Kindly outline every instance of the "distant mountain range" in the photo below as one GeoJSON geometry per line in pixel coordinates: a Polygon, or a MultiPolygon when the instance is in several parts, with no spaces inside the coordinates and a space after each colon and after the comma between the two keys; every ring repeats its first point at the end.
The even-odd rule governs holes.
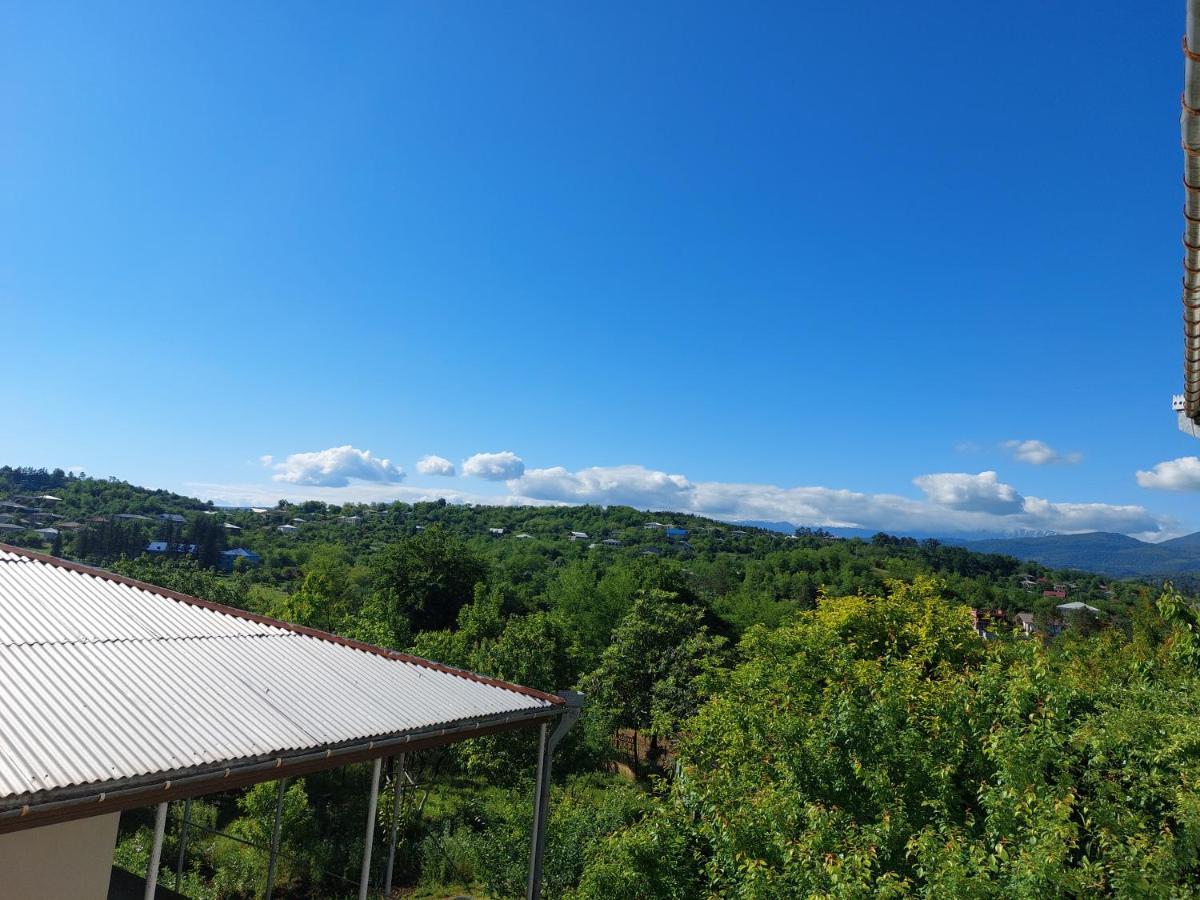
{"type": "MultiPolygon", "coordinates": [[[[1157,543],[1149,543],[1119,533],[1093,532],[1083,534],[1022,536],[909,534],[903,535],[922,539],[932,537],[944,543],[955,544],[977,552],[1002,554],[1040,563],[1050,568],[1071,568],[1117,577],[1139,577],[1172,576],[1200,573],[1200,532],[1157,543]]],[[[745,521],[740,524],[790,533],[797,527],[787,522],[745,521]]],[[[868,529],[826,528],[830,533],[843,537],[858,537],[869,539],[876,532],[868,529]]]]}
{"type": "Polygon", "coordinates": [[[1118,577],[1168,576],[1200,573],[1200,532],[1155,544],[1141,541],[1125,535],[1104,532],[1082,534],[953,542],[975,551],[1011,555],[1023,560],[1035,561],[1052,568],[1075,568],[1118,577]]]}

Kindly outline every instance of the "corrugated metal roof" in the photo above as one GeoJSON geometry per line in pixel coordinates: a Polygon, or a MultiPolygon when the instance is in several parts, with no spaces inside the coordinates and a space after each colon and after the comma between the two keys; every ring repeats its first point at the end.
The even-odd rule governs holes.
{"type": "Polygon", "coordinates": [[[10,806],[36,793],[206,767],[417,731],[479,718],[549,709],[557,700],[536,692],[221,607],[178,594],[0,545],[0,806],[10,806]]]}

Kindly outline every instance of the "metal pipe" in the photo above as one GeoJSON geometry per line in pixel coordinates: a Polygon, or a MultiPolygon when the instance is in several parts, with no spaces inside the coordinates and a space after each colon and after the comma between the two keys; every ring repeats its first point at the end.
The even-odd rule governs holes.
{"type": "Polygon", "coordinates": [[[385,885],[384,896],[390,898],[392,891],[394,860],[397,843],[398,829],[403,791],[403,783],[406,776],[406,755],[402,753],[394,760],[394,767],[392,780],[394,793],[391,828],[390,832],[388,856],[385,877],[385,885]]]}
{"type": "Polygon", "coordinates": [[[374,759],[371,790],[369,799],[365,843],[359,889],[358,900],[366,900],[368,893],[371,860],[381,767],[381,758],[374,759]]]}
{"type": "Polygon", "coordinates": [[[159,868],[168,807],[168,802],[158,804],[156,816],[154,835],[148,867],[144,896],[145,900],[153,900],[156,892],[159,868]]]}
{"type": "Polygon", "coordinates": [[[288,779],[285,777],[278,780],[277,799],[270,847],[268,873],[265,891],[265,900],[271,900],[275,881],[280,838],[282,814],[286,787],[288,779]]]}
{"type": "Polygon", "coordinates": [[[534,797],[534,814],[531,838],[530,857],[530,866],[527,884],[527,900],[536,900],[540,897],[541,861],[543,843],[543,809],[542,798],[545,784],[549,776],[547,762],[547,726],[544,722],[539,730],[537,773],[534,797]]]}
{"type": "Polygon", "coordinates": [[[554,750],[565,735],[578,720],[582,712],[585,697],[581,692],[565,691],[558,694],[566,701],[564,710],[554,731],[547,737],[547,724],[543,723],[540,730],[537,779],[536,783],[533,831],[531,838],[530,866],[527,887],[527,900],[540,900],[542,871],[545,841],[545,832],[549,809],[550,778],[554,750]]]}
{"type": "Polygon", "coordinates": [[[185,802],[181,827],[179,851],[178,855],[174,888],[177,894],[180,890],[182,873],[186,859],[186,851],[188,842],[190,826],[190,816],[192,804],[192,798],[188,798],[185,802]]]}

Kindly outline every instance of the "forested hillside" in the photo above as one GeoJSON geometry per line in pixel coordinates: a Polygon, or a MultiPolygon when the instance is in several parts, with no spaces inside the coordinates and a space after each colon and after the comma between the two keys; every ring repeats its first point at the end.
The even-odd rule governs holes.
{"type": "MultiPolygon", "coordinates": [[[[616,507],[470,507],[441,503],[328,506],[319,502],[235,511],[127,484],[0,468],[8,541],[33,545],[192,594],[418,654],[545,690],[578,688],[589,697],[584,717],[559,751],[547,854],[546,893],[552,897],[1188,895],[1200,872],[1200,726],[1200,627],[1190,600],[1154,585],[1063,571],[937,543],[887,537],[846,540],[815,531],[786,535],[694,517],[616,507]],[[1061,612],[1064,602],[1083,602],[1095,611],[1061,612]],[[1025,634],[1011,613],[1030,612],[1025,634]]],[[[522,894],[529,831],[533,739],[520,733],[478,740],[413,760],[423,790],[406,807],[399,863],[405,881],[433,894],[460,889],[502,898],[522,894]]],[[[364,773],[354,770],[297,780],[288,792],[278,896],[342,896],[360,850],[364,773]]],[[[270,830],[274,788],[264,787],[195,804],[198,817],[216,831],[189,845],[184,892],[197,897],[252,897],[265,877],[266,853],[255,847],[270,830]]],[[[145,862],[145,829],[125,824],[120,859],[133,868],[145,862]]]]}

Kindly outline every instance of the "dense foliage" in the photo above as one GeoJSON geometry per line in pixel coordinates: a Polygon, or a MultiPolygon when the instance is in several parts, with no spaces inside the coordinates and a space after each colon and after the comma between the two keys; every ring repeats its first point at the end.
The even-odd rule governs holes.
{"type": "MultiPolygon", "coordinates": [[[[82,527],[63,530],[58,551],[184,592],[393,647],[545,690],[580,688],[589,695],[586,713],[557,755],[544,888],[549,897],[1191,896],[1200,871],[1200,618],[1188,598],[1153,585],[1068,573],[937,543],[890,537],[845,541],[817,531],[785,535],[673,514],[647,514],[623,507],[493,508],[430,503],[331,507],[316,503],[228,511],[114,482],[0,468],[11,496],[53,491],[59,520],[72,516],[82,527]],[[971,609],[1033,612],[1042,629],[1030,639],[999,618],[985,641],[973,627],[971,609]],[[243,546],[263,559],[222,573],[214,561],[225,546],[243,546]],[[1051,587],[1099,611],[1059,623],[1051,587]],[[149,540],[195,544],[195,550],[146,554],[149,540]],[[664,522],[688,533],[668,536],[664,522]]],[[[418,755],[410,761],[420,786],[405,798],[397,869],[403,882],[435,894],[458,887],[504,897],[522,894],[529,837],[534,738],[517,731],[418,755]]],[[[367,772],[354,766],[294,781],[285,794],[285,862],[277,872],[278,896],[343,896],[361,850],[367,772]]],[[[276,788],[265,786],[194,804],[201,831],[189,845],[182,883],[190,897],[250,897],[261,891],[276,788]]],[[[145,865],[146,822],[127,816],[118,861],[145,865]]],[[[378,825],[389,825],[391,803],[384,797],[378,825]]]]}

